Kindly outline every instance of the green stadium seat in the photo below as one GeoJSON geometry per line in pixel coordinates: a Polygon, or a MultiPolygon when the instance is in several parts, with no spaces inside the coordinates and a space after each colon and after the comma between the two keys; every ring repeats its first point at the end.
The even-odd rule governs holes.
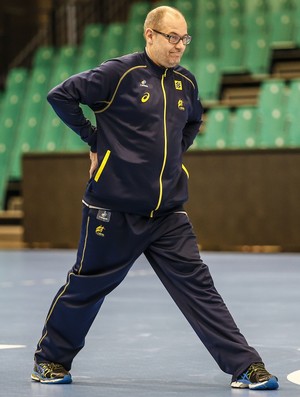
{"type": "Polygon", "coordinates": [[[246,15],[254,13],[264,13],[264,14],[268,12],[268,5],[267,0],[245,0],[244,9],[244,11],[246,15]]]}
{"type": "Polygon", "coordinates": [[[67,129],[67,127],[59,118],[55,113],[51,107],[49,106],[44,115],[43,120],[43,126],[41,130],[41,136],[38,145],[38,150],[44,152],[55,152],[63,150],[63,143],[67,129]]]}
{"type": "Polygon", "coordinates": [[[270,43],[272,47],[279,48],[287,48],[294,47],[295,44],[293,35],[294,31],[294,23],[295,19],[292,10],[286,10],[284,11],[275,12],[270,15],[270,25],[271,29],[270,36],[270,43]]]}
{"type": "Polygon", "coordinates": [[[198,1],[198,16],[205,14],[205,15],[214,14],[216,15],[221,13],[221,7],[220,0],[207,0],[203,1],[198,1]]]}
{"type": "MultiPolygon", "coordinates": [[[[84,142],[81,139],[77,134],[68,128],[66,128],[63,133],[63,137],[62,150],[70,152],[87,151],[89,151],[89,146],[84,142]]],[[[96,124],[95,115],[93,111],[86,105],[81,105],[81,107],[86,118],[90,120],[94,126],[96,124]]]]}
{"type": "Polygon", "coordinates": [[[287,135],[285,129],[285,116],[284,118],[287,95],[287,88],[284,80],[280,79],[274,79],[263,82],[260,91],[258,110],[259,130],[260,132],[258,145],[262,148],[280,148],[287,145],[287,135]]]}
{"type": "Polygon", "coordinates": [[[286,114],[286,127],[288,143],[288,147],[300,147],[300,114],[299,110],[300,96],[300,79],[291,80],[289,94],[287,99],[286,114]]]}
{"type": "Polygon", "coordinates": [[[130,21],[132,22],[127,23],[125,33],[125,42],[124,46],[123,51],[124,54],[143,51],[145,46],[145,40],[143,36],[143,23],[141,22],[136,22],[130,21]]]}
{"type": "Polygon", "coordinates": [[[51,65],[54,59],[55,55],[55,51],[54,47],[50,46],[40,46],[36,51],[33,58],[33,67],[51,67],[51,65]]]}
{"type": "Polygon", "coordinates": [[[46,96],[48,91],[51,71],[49,68],[37,66],[33,69],[29,79],[28,86],[24,102],[24,107],[21,116],[22,122],[18,129],[17,134],[12,153],[12,160],[9,172],[10,177],[14,179],[21,179],[21,162],[22,154],[36,149],[40,138],[40,132],[43,119],[43,112],[46,102],[46,96]]]}
{"type": "Polygon", "coordinates": [[[196,21],[194,21],[192,34],[193,40],[190,46],[193,57],[195,59],[211,58],[216,57],[220,55],[220,15],[211,13],[207,14],[203,13],[198,16],[196,21]]]}
{"type": "Polygon", "coordinates": [[[198,135],[195,140],[195,144],[197,148],[206,149],[224,149],[228,147],[229,143],[229,133],[231,126],[231,110],[227,107],[217,107],[209,109],[206,115],[207,119],[205,123],[205,128],[204,132],[198,135]]]}
{"type": "Polygon", "coordinates": [[[61,47],[57,49],[56,65],[60,66],[63,65],[67,67],[73,67],[76,62],[77,56],[77,46],[66,45],[61,47]]]}
{"type": "Polygon", "coordinates": [[[247,44],[244,50],[244,63],[246,70],[255,75],[265,75],[269,73],[271,61],[271,49],[269,41],[268,21],[266,13],[260,11],[255,13],[249,13],[245,15],[245,32],[244,39],[247,44]]]}
{"type": "Polygon", "coordinates": [[[140,1],[133,3],[130,7],[128,16],[127,20],[130,24],[132,23],[143,24],[144,22],[145,17],[150,10],[150,2],[146,1],[140,1]]]}
{"type": "Polygon", "coordinates": [[[75,66],[74,73],[78,73],[83,71],[92,69],[100,64],[100,48],[99,46],[98,50],[94,47],[84,46],[79,49],[78,54],[78,59],[75,66]]]}
{"type": "Polygon", "coordinates": [[[229,144],[228,146],[232,149],[252,149],[256,147],[258,142],[258,136],[257,113],[257,107],[253,106],[241,106],[237,108],[237,109],[232,120],[232,124],[229,136],[229,144]]]}
{"type": "Polygon", "coordinates": [[[197,0],[175,0],[174,5],[175,8],[182,12],[186,19],[188,24],[189,24],[189,22],[193,20],[193,17],[195,13],[195,11],[197,7],[197,0]]]}
{"type": "MultiPolygon", "coordinates": [[[[44,152],[53,151],[58,151],[62,150],[64,137],[65,132],[67,128],[58,117],[55,113],[50,105],[47,105],[43,116],[43,124],[41,128],[40,138],[37,144],[37,149],[40,151],[46,151],[44,152]]],[[[73,74],[74,70],[74,65],[62,63],[58,63],[53,71],[51,80],[50,81],[50,89],[65,80],[73,74]]],[[[62,56],[62,60],[64,61],[64,56],[62,56]]]]}
{"type": "Polygon", "coordinates": [[[263,111],[267,109],[272,109],[277,108],[281,109],[286,99],[287,89],[286,84],[284,79],[271,79],[267,80],[264,80],[261,85],[259,95],[258,102],[259,104],[259,108],[263,111]]]}
{"type": "Polygon", "coordinates": [[[89,47],[94,47],[96,48],[100,46],[103,37],[102,37],[104,30],[104,25],[103,25],[99,23],[95,24],[88,24],[85,28],[83,33],[82,46],[82,47],[86,47],[91,48],[89,47]]]}
{"type": "Polygon", "coordinates": [[[0,167],[1,171],[0,186],[0,209],[3,209],[7,183],[9,178],[9,170],[12,159],[12,150],[16,137],[18,126],[20,122],[20,114],[22,110],[24,102],[24,96],[26,91],[28,74],[27,70],[23,68],[14,68],[9,73],[7,78],[5,91],[3,94],[0,116],[0,167]]]}
{"type": "Polygon", "coordinates": [[[78,73],[87,70],[91,69],[95,67],[100,64],[100,56],[103,39],[104,31],[104,25],[100,24],[89,24],[85,28],[81,45],[77,48],[77,61],[75,62],[76,66],[75,65],[74,73],[78,73]]]}
{"type": "Polygon", "coordinates": [[[237,73],[245,70],[243,62],[244,58],[244,35],[243,12],[242,2],[236,0],[231,2],[225,1],[222,2],[222,13],[220,21],[220,45],[221,67],[223,72],[228,73],[237,73]]]}
{"type": "Polygon", "coordinates": [[[104,35],[102,45],[100,58],[101,62],[106,60],[120,56],[124,54],[124,39],[126,31],[126,23],[115,22],[109,24],[106,29],[104,35]]]}
{"type": "Polygon", "coordinates": [[[221,83],[221,75],[220,64],[219,60],[214,58],[210,59],[202,59],[193,62],[190,68],[191,72],[195,75],[198,85],[199,92],[200,98],[203,103],[214,103],[219,99],[221,83]]]}
{"type": "Polygon", "coordinates": [[[294,25],[293,40],[296,46],[299,47],[300,47],[300,4],[299,0],[294,0],[294,25]]]}

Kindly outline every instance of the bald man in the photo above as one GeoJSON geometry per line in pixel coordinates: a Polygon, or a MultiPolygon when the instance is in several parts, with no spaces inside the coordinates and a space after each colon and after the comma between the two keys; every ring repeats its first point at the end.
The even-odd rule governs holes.
{"type": "Polygon", "coordinates": [[[72,379],[70,371],[73,360],[78,352],[83,348],[86,336],[106,296],[120,284],[138,257],[143,253],[159,278],[196,333],[223,371],[232,375],[231,387],[258,389],[276,389],[278,385],[277,378],[267,372],[257,351],[248,344],[236,325],[221,297],[215,288],[209,270],[200,257],[195,234],[183,206],[188,197],[188,172],[182,162],[183,154],[191,145],[199,130],[203,113],[198,94],[197,83],[193,74],[179,65],[187,45],[191,42],[184,16],[176,9],[164,6],[155,8],[147,15],[144,26],[145,51],[108,60],[95,69],[74,75],[50,91],[48,100],[57,114],[90,148],[90,177],[83,199],[82,226],[76,261],[68,273],[66,282],[57,293],[49,310],[35,354],[34,368],[31,379],[43,383],[70,383],[72,379]],[[79,104],[87,105],[94,111],[96,118],[95,127],[83,115],[79,104]]]}

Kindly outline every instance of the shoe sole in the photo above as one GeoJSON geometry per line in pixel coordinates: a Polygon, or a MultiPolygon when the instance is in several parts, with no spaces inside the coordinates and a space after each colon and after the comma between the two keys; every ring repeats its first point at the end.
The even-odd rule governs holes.
{"type": "Polygon", "coordinates": [[[246,383],[237,381],[231,383],[231,388],[245,389],[247,388],[253,390],[275,390],[279,388],[279,385],[277,380],[274,376],[267,381],[259,383],[253,383],[255,384],[250,383],[246,383]]]}
{"type": "Polygon", "coordinates": [[[41,377],[38,373],[34,372],[31,375],[31,379],[37,382],[39,382],[45,384],[68,384],[72,383],[72,379],[71,375],[67,375],[63,377],[65,378],[53,379],[49,379],[41,377]]]}

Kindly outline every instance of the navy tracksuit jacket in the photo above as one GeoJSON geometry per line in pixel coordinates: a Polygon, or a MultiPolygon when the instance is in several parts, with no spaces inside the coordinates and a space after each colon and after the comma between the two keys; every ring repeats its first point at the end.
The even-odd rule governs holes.
{"type": "Polygon", "coordinates": [[[137,258],[144,253],[156,273],[180,309],[222,370],[236,377],[252,363],[261,361],[260,355],[247,343],[237,327],[222,299],[215,288],[208,268],[201,260],[193,230],[183,206],[188,197],[187,186],[188,173],[182,162],[182,155],[192,143],[201,125],[202,108],[198,98],[198,90],[194,75],[180,66],[170,69],[164,69],[153,63],[145,52],[132,54],[105,62],[95,69],[73,76],[49,92],[48,99],[60,118],[84,140],[98,156],[99,166],[88,183],[83,200],[83,213],[81,233],[76,262],[68,274],[66,283],[58,292],[50,308],[35,356],[37,362],[57,362],[69,370],[75,356],[84,345],[86,335],[106,296],[122,281],[137,258]],[[96,128],[85,118],[79,106],[80,102],[87,105],[95,112],[97,124],[96,128]]]}

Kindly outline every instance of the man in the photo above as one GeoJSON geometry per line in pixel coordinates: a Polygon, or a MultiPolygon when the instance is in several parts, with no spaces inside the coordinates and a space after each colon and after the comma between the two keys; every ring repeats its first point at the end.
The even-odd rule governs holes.
{"type": "Polygon", "coordinates": [[[66,283],[58,292],[51,305],[35,355],[35,364],[31,379],[45,383],[69,383],[73,380],[69,372],[74,358],[84,345],[85,337],[106,296],[122,281],[137,258],[144,253],[156,273],[197,334],[223,371],[232,375],[231,387],[258,389],[278,389],[277,378],[267,372],[258,353],[250,346],[239,331],[226,306],[214,286],[209,270],[200,257],[195,236],[183,205],[187,198],[187,171],[182,164],[182,155],[192,143],[200,127],[202,110],[198,97],[197,84],[193,75],[179,65],[182,56],[191,39],[187,32],[187,24],[182,14],[172,7],[157,7],[147,15],[144,27],[146,45],[145,52],[132,54],[108,61],[93,70],[73,76],[52,90],[47,98],[60,118],[86,142],[90,145],[90,179],[83,200],[83,216],[81,234],[76,263],[68,274],[66,283]],[[80,103],[89,105],[96,115],[97,127],[93,127],[84,117],[80,108],[80,103]]]}

